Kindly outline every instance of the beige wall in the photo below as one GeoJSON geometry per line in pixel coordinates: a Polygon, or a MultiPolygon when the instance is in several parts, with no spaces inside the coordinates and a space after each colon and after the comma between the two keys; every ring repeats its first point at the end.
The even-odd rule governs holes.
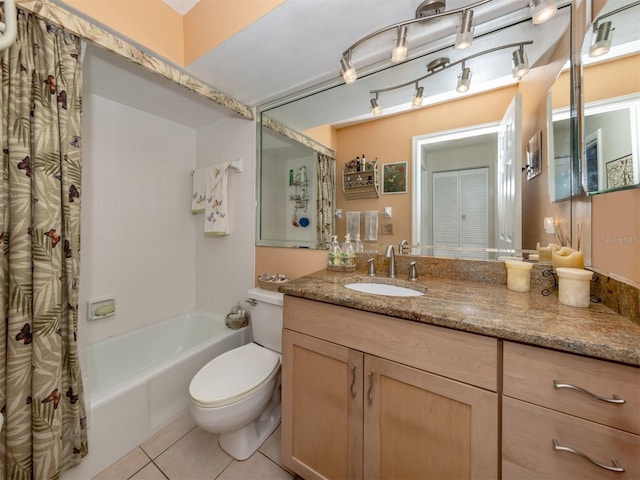
{"type": "Polygon", "coordinates": [[[592,205],[593,224],[592,231],[592,252],[593,264],[603,271],[613,272],[622,277],[640,283],[640,188],[639,188],[592,196],[592,205]]]}
{"type": "Polygon", "coordinates": [[[191,63],[207,52],[284,2],[284,0],[203,0],[183,16],[177,13],[161,0],[65,0],[66,4],[118,33],[147,48],[159,55],[179,65],[185,66],[191,63]],[[149,21],[151,15],[154,21],[149,21]]]}

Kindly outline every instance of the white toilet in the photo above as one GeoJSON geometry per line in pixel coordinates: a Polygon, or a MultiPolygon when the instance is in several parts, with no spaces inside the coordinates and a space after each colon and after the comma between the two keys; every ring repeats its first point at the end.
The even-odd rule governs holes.
{"type": "Polygon", "coordinates": [[[190,383],[189,391],[191,400],[190,409],[192,418],[199,427],[209,432],[220,433],[219,444],[225,451],[238,460],[244,460],[253,454],[280,423],[280,373],[282,342],[282,308],[283,294],[256,288],[248,291],[248,297],[257,301],[251,310],[251,325],[253,336],[253,343],[236,348],[216,357],[199,370],[190,383]]]}

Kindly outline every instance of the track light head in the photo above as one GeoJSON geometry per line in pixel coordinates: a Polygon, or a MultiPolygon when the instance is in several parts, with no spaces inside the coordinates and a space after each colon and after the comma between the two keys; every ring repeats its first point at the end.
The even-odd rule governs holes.
{"type": "Polygon", "coordinates": [[[532,16],[532,22],[535,24],[541,24],[547,21],[553,17],[557,12],[557,6],[555,0],[530,0],[529,5],[532,16]]]}
{"type": "Polygon", "coordinates": [[[521,46],[520,48],[512,52],[513,60],[513,66],[512,73],[514,78],[519,79],[526,75],[529,71],[528,59],[523,47],[521,46]]]}
{"type": "Polygon", "coordinates": [[[467,48],[472,45],[474,29],[473,18],[473,10],[465,10],[463,13],[461,22],[458,28],[455,45],[455,49],[463,49],[467,48]]]}
{"type": "Polygon", "coordinates": [[[377,101],[377,98],[371,98],[370,101],[372,113],[374,117],[376,116],[380,116],[383,112],[377,101]]]}
{"type": "Polygon", "coordinates": [[[472,72],[469,67],[463,67],[460,76],[458,77],[458,81],[456,89],[458,93],[463,93],[469,90],[472,72]]]}
{"type": "Polygon", "coordinates": [[[420,108],[422,105],[423,101],[423,97],[424,87],[416,87],[416,91],[411,105],[413,109],[414,108],[420,108]]]}
{"type": "Polygon", "coordinates": [[[613,30],[611,21],[601,22],[601,25],[594,24],[594,35],[592,44],[589,50],[589,57],[597,57],[608,53],[611,45],[612,35],[613,30]]]}
{"type": "Polygon", "coordinates": [[[350,60],[347,56],[343,56],[340,61],[340,67],[343,78],[346,84],[350,84],[354,82],[357,78],[357,73],[355,69],[351,64],[350,60]]]}
{"type": "Polygon", "coordinates": [[[398,34],[396,47],[392,50],[391,62],[396,63],[406,61],[408,48],[407,43],[407,26],[401,26],[397,28],[398,34]]]}

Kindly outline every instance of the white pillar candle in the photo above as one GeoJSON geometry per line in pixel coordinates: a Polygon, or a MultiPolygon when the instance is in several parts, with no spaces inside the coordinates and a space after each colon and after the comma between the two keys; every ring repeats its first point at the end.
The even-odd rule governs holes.
{"type": "Polygon", "coordinates": [[[560,303],[565,305],[579,307],[589,307],[590,303],[590,282],[593,275],[592,271],[576,268],[559,267],[555,269],[559,278],[558,294],[560,303]]]}
{"type": "Polygon", "coordinates": [[[553,268],[557,270],[557,267],[583,269],[584,267],[584,261],[582,252],[573,249],[569,247],[563,247],[556,251],[552,251],[552,260],[553,268]]]}
{"type": "Polygon", "coordinates": [[[505,265],[507,269],[507,288],[510,290],[520,292],[530,292],[530,274],[533,264],[520,261],[505,261],[505,265]]]}

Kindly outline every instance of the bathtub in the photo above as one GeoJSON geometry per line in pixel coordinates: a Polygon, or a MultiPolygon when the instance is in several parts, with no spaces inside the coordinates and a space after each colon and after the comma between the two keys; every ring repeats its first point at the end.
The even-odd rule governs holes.
{"type": "Polygon", "coordinates": [[[195,373],[210,360],[229,350],[250,342],[250,328],[232,330],[226,327],[222,316],[196,311],[192,311],[105,340],[87,347],[83,374],[87,412],[89,453],[79,466],[66,472],[62,478],[66,480],[91,478],[184,413],[188,412],[189,402],[188,386],[195,373]]]}

